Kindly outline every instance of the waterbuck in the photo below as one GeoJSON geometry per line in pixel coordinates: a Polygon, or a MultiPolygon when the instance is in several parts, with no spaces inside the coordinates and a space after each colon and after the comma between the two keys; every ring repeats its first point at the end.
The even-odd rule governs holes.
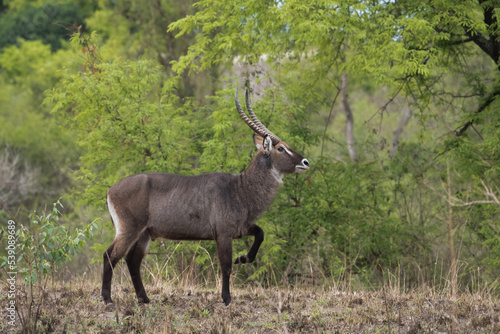
{"type": "Polygon", "coordinates": [[[151,240],[162,238],[174,240],[215,240],[222,273],[222,300],[227,306],[231,301],[229,282],[232,266],[232,239],[253,235],[255,240],[249,252],[236,258],[235,263],[252,263],[264,238],[264,231],[254,223],[261,213],[267,209],[275,197],[282,182],[282,174],[301,173],[309,170],[309,162],[266,128],[258,119],[250,107],[247,89],[246,94],[246,104],[251,120],[240,107],[237,89],[235,97],[236,109],[245,123],[256,133],[253,137],[255,145],[259,150],[246,170],[236,175],[222,172],[191,176],[186,176],[164,173],[152,173],[136,174],[125,178],[110,188],[107,193],[107,204],[116,232],[114,240],[104,254],[102,298],[106,304],[111,303],[111,284],[113,269],[119,260],[126,254],[126,261],[139,302],[146,303],[150,301],[145,292],[140,273],[140,266],[151,240]]]}

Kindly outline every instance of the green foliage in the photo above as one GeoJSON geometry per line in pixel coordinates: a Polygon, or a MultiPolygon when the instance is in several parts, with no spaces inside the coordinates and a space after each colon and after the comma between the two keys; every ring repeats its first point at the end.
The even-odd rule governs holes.
{"type": "Polygon", "coordinates": [[[455,181],[459,186],[454,195],[463,202],[479,201],[476,208],[471,208],[469,212],[475,219],[467,224],[468,229],[476,234],[480,243],[488,250],[483,259],[493,276],[500,274],[499,267],[500,250],[499,245],[499,220],[498,185],[500,181],[500,133],[498,125],[500,121],[497,111],[499,106],[498,99],[492,103],[492,107],[477,117],[478,122],[484,124],[480,126],[481,131],[478,138],[472,134],[465,137],[447,142],[448,153],[445,157],[454,159],[458,173],[455,181]]]}
{"type": "Polygon", "coordinates": [[[19,273],[24,276],[25,288],[19,287],[16,296],[16,309],[21,331],[26,332],[38,332],[37,328],[43,320],[40,312],[46,301],[46,289],[49,279],[54,277],[62,266],[68,264],[79,251],[93,238],[93,234],[98,226],[96,220],[89,224],[71,231],[66,225],[61,222],[61,212],[62,204],[58,200],[50,211],[43,211],[41,215],[34,212],[29,215],[29,224],[15,224],[14,244],[8,229],[4,229],[1,241],[9,245],[6,249],[8,251],[6,256],[2,256],[3,261],[0,266],[4,271],[19,273]]]}
{"type": "Polygon", "coordinates": [[[82,12],[77,5],[71,2],[57,2],[47,2],[40,4],[40,6],[25,5],[16,9],[9,9],[3,14],[0,23],[0,49],[18,43],[19,39],[23,39],[27,41],[40,40],[44,43],[51,46],[52,52],[62,47],[61,40],[70,38],[68,33],[72,28],[72,24],[82,25],[84,20],[82,12]]]}
{"type": "MultiPolygon", "coordinates": [[[[320,79],[330,77],[338,87],[339,75],[346,70],[352,76],[362,76],[365,81],[368,77],[378,85],[386,85],[395,94],[403,93],[415,99],[415,104],[424,111],[429,105],[431,97],[439,101],[443,99],[443,94],[436,84],[443,82],[443,73],[451,73],[465,81],[461,91],[474,87],[484,93],[490,90],[487,74],[478,68],[465,75],[463,69],[471,66],[461,57],[481,54],[480,48],[467,46],[471,39],[470,35],[484,34],[487,39],[488,29],[499,29],[494,25],[487,27],[482,16],[482,10],[487,10],[487,5],[480,6],[474,1],[464,1],[458,5],[452,1],[432,1],[429,5],[412,1],[382,2],[344,0],[336,4],[322,1],[313,1],[305,3],[299,1],[275,2],[263,2],[247,1],[241,2],[205,0],[197,3],[197,12],[171,24],[168,30],[178,32],[177,37],[196,32],[196,40],[185,55],[173,63],[173,69],[179,73],[189,72],[207,68],[214,64],[231,62],[238,57],[240,62],[254,64],[265,54],[269,67],[295,71],[295,80],[303,87],[310,87],[320,79]]],[[[330,81],[324,89],[331,94],[335,89],[330,81]]],[[[305,89],[302,94],[310,94],[305,89]]]]}
{"type": "MultiPolygon", "coordinates": [[[[442,182],[442,177],[435,174],[433,168],[442,169],[446,164],[433,162],[431,156],[443,151],[442,143],[443,127],[438,127],[442,133],[433,133],[434,122],[441,116],[441,123],[451,128],[471,120],[480,127],[480,134],[470,138],[447,138],[456,156],[445,155],[463,168],[459,173],[466,173],[469,179],[453,178],[455,193],[482,196],[481,179],[491,185],[497,184],[496,157],[498,150],[498,120],[492,117],[496,104],[498,74],[492,61],[498,61],[492,36],[498,36],[498,26],[491,3],[440,1],[421,3],[410,1],[387,2],[343,1],[334,4],[322,1],[303,2],[241,2],[204,0],[197,3],[198,12],[171,24],[168,28],[180,36],[195,33],[197,38],[186,54],[173,64],[173,69],[179,73],[195,73],[216,64],[227,64],[236,61],[250,67],[265,61],[268,72],[260,75],[257,70],[246,77],[248,81],[271,78],[274,91],[281,86],[286,93],[287,104],[280,104],[285,98],[262,99],[263,105],[278,105],[282,116],[287,112],[314,127],[314,110],[332,113],[341,84],[341,74],[347,72],[353,81],[366,86],[384,85],[391,90],[391,100],[400,94],[408,97],[423,127],[418,141],[401,148],[395,161],[388,161],[383,149],[392,132],[370,135],[369,122],[356,126],[357,146],[363,157],[362,163],[340,167],[333,157],[342,161],[346,151],[333,135],[328,135],[328,125],[316,125],[315,130],[324,126],[320,157],[316,148],[318,131],[309,137],[293,122],[270,127],[290,144],[289,132],[299,133],[309,157],[315,167],[308,174],[305,182],[300,176],[293,182],[287,180],[278,200],[265,217],[278,226],[278,240],[285,240],[283,251],[284,258],[279,267],[284,268],[291,258],[305,259],[294,250],[298,246],[310,255],[315,241],[332,247],[318,247],[314,263],[330,262],[335,266],[341,258],[345,267],[372,268],[400,263],[430,267],[432,257],[447,256],[440,247],[428,248],[428,239],[444,230],[446,224],[439,211],[446,210],[440,193],[429,188],[429,182],[442,182]],[[428,205],[426,213],[420,208],[428,205]],[[341,154],[330,152],[337,149],[341,154]]],[[[480,236],[482,227],[494,232],[496,225],[484,220],[470,231],[480,236]]],[[[452,219],[460,225],[465,208],[456,208],[452,219]]],[[[473,254],[478,241],[471,237],[466,254],[473,254]]],[[[363,111],[355,110],[355,119],[363,119],[363,111]]],[[[484,260],[489,262],[498,256],[484,254],[484,260]]],[[[294,265],[298,272],[304,272],[299,260],[294,265]]],[[[487,245],[496,245],[496,239],[489,237],[487,245]]],[[[497,218],[497,212],[490,207],[488,213],[497,218]]],[[[325,272],[332,272],[331,266],[325,264],[325,272]]]]}
{"type": "MultiPolygon", "coordinates": [[[[59,268],[72,259],[75,254],[84,247],[86,242],[92,239],[94,230],[98,227],[95,221],[81,228],[75,228],[71,233],[68,227],[60,223],[60,217],[61,213],[58,207],[62,208],[62,204],[59,201],[53,204],[53,209],[49,212],[44,212],[39,215],[35,212],[30,215],[30,224],[26,225],[19,224],[16,233],[16,241],[15,246],[18,256],[16,261],[17,271],[22,274],[26,285],[33,285],[42,284],[46,280],[48,276],[56,274],[59,268]]],[[[3,261],[0,267],[3,268],[10,265],[7,256],[3,256],[3,261]]],[[[5,230],[1,241],[6,243],[8,234],[5,230]]]]}
{"type": "MultiPolygon", "coordinates": [[[[19,44],[6,47],[0,53],[0,84],[3,88],[0,92],[0,146],[2,150],[8,149],[19,154],[23,161],[38,168],[40,172],[40,176],[32,186],[36,190],[33,195],[23,201],[20,207],[22,215],[27,216],[32,209],[38,207],[42,201],[51,200],[55,201],[61,195],[60,191],[66,187],[68,180],[65,176],[64,170],[72,165],[77,159],[74,147],[73,135],[65,129],[59,127],[49,113],[49,109],[41,105],[44,97],[44,91],[55,84],[60,79],[59,66],[69,62],[72,56],[72,51],[59,50],[55,53],[51,53],[50,46],[44,44],[40,41],[29,41],[19,40],[19,44]]],[[[18,206],[11,203],[5,203],[7,209],[13,212],[18,211],[18,206]]]]}
{"type": "MultiPolygon", "coordinates": [[[[245,169],[255,152],[249,130],[234,111],[234,90],[250,87],[253,108],[265,125],[311,161],[312,168],[305,174],[287,176],[273,206],[257,221],[267,235],[254,265],[238,266],[238,278],[264,283],[360,279],[372,287],[382,280],[381,269],[401,267],[409,285],[432,282],[437,274],[436,261],[451,265],[451,243],[454,239],[460,259],[480,268],[486,281],[494,281],[499,275],[498,205],[488,191],[500,197],[497,187],[499,159],[498,77],[498,19],[492,1],[354,1],[254,1],[204,0],[196,3],[165,0],[153,2],[98,2],[65,1],[57,5],[57,14],[46,1],[9,0],[0,25],[0,85],[0,146],[10,147],[26,161],[41,168],[38,196],[22,204],[32,208],[42,198],[69,190],[81,203],[103,209],[106,190],[121,178],[134,173],[161,171],[188,175],[220,171],[238,173],[245,169]],[[343,73],[348,73],[348,100],[353,108],[355,141],[360,162],[351,163],[345,141],[341,88],[343,73]],[[62,25],[69,26],[85,17],[89,28],[98,32],[87,35],[79,29],[67,44],[50,20],[63,12],[62,25]],[[395,157],[389,154],[402,108],[412,111],[413,117],[405,128],[395,157]],[[40,27],[23,38],[21,27],[40,27]],[[8,40],[14,30],[17,39],[8,40]]],[[[190,265],[202,281],[217,271],[214,242],[186,243],[153,242],[151,252],[157,255],[159,276],[182,277],[190,265]]],[[[92,248],[101,254],[111,241],[112,223],[106,221],[102,240],[92,248]]],[[[248,252],[252,238],[234,242],[234,254],[248,252]]],[[[460,279],[472,281],[466,268],[460,279]]]]}
{"type": "Polygon", "coordinates": [[[185,173],[190,171],[189,156],[193,154],[190,137],[196,135],[196,118],[190,118],[191,110],[189,100],[181,101],[173,92],[177,83],[172,79],[162,83],[163,87],[159,87],[160,75],[158,66],[151,60],[125,61],[119,59],[109,62],[100,62],[100,57],[92,39],[87,39],[81,35],[74,35],[73,42],[84,46],[86,60],[82,72],[74,74],[68,71],[62,79],[60,87],[47,92],[45,103],[54,105],[52,113],[58,116],[65,126],[73,131],[82,150],[81,165],[76,177],[85,186],[82,201],[102,206],[107,189],[126,175],[150,171],[185,173]]]}
{"type": "MultiPolygon", "coordinates": [[[[187,35],[180,39],[175,39],[172,33],[167,33],[168,24],[197,11],[193,4],[194,0],[179,1],[173,0],[160,0],[155,2],[133,1],[100,2],[99,7],[86,21],[91,29],[97,31],[106,43],[100,45],[101,51],[104,58],[111,58],[122,57],[128,59],[135,59],[139,58],[154,59],[161,65],[163,74],[168,75],[172,74],[170,63],[184,54],[189,46],[193,44],[194,34],[187,35]]],[[[176,86],[176,94],[182,98],[189,97],[196,101],[201,101],[208,95],[213,95],[218,85],[219,67],[213,66],[205,72],[198,72],[196,76],[183,76],[176,86]]]]}

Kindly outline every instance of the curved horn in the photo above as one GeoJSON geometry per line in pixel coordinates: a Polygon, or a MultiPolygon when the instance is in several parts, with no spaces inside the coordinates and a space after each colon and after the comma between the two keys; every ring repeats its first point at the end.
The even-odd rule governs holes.
{"type": "Polygon", "coordinates": [[[282,140],[281,139],[270,131],[262,124],[253,111],[250,105],[248,89],[246,89],[245,97],[246,99],[246,106],[249,114],[255,124],[260,128],[262,132],[269,134],[272,140],[274,146],[275,145],[282,140]]]}
{"type": "Polygon", "coordinates": [[[264,131],[252,122],[244,112],[241,107],[239,103],[238,94],[238,87],[235,94],[235,102],[237,110],[240,116],[243,120],[252,130],[258,134],[263,137],[266,135],[265,131],[264,131]]]}

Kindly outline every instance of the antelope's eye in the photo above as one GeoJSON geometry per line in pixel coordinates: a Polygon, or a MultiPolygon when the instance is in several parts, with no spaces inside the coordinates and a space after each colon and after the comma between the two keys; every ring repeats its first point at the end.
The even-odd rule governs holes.
{"type": "Polygon", "coordinates": [[[283,152],[284,150],[284,149],[281,145],[278,149],[279,152],[283,152]]]}

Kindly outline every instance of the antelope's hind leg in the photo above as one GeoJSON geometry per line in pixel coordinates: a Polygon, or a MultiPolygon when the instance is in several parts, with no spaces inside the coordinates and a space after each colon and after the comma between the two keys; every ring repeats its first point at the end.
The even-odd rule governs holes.
{"type": "Polygon", "coordinates": [[[142,234],[129,251],[126,257],[126,261],[131,277],[136,293],[137,298],[140,303],[149,303],[150,299],[148,298],[143,285],[140,271],[141,267],[141,263],[143,259],[147,252],[151,239],[151,238],[147,230],[142,233],[142,234]]]}
{"type": "Polygon", "coordinates": [[[132,245],[136,242],[139,237],[136,233],[122,233],[117,235],[108,249],[104,252],[103,257],[102,293],[101,291],[102,300],[107,304],[112,303],[111,294],[111,287],[113,272],[114,268],[120,259],[126,254],[130,247],[132,245]]]}
{"type": "Polygon", "coordinates": [[[264,233],[262,229],[258,226],[257,225],[253,225],[249,230],[248,236],[249,235],[253,235],[255,239],[254,238],[254,242],[251,247],[251,248],[247,254],[238,256],[235,261],[234,264],[245,263],[251,263],[254,261],[259,248],[262,243],[264,239],[264,233]]]}

